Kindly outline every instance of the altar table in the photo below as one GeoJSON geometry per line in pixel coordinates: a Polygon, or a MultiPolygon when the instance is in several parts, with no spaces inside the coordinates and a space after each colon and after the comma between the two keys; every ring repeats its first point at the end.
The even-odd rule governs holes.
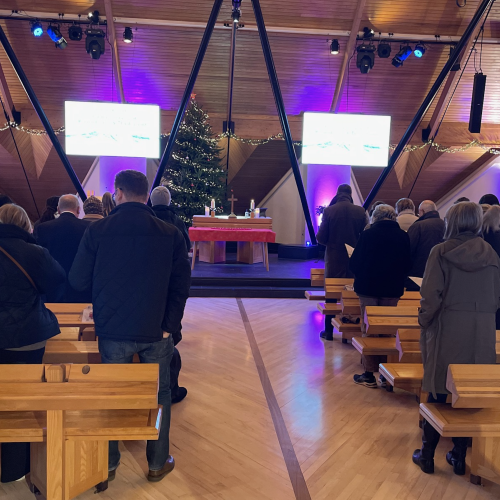
{"type": "MultiPolygon", "coordinates": [[[[193,218],[193,228],[210,228],[233,229],[237,228],[254,229],[265,229],[272,230],[272,218],[268,217],[253,218],[240,216],[233,218],[226,216],[219,216],[213,217],[207,216],[195,215],[193,218]]],[[[226,241],[202,241],[198,243],[199,255],[199,260],[203,262],[214,263],[223,262],[227,259],[225,253],[226,247],[226,241]]],[[[263,243],[248,241],[240,241],[237,247],[237,260],[244,263],[251,264],[264,262],[264,247],[263,243]]]]}
{"type": "MultiPolygon", "coordinates": [[[[263,255],[263,260],[268,272],[269,270],[268,243],[274,243],[276,238],[276,233],[269,229],[241,229],[243,228],[228,229],[217,227],[209,227],[197,228],[191,227],[189,230],[189,237],[194,244],[193,248],[192,269],[194,269],[195,260],[198,246],[200,242],[220,242],[224,244],[227,241],[236,241],[238,244],[246,242],[261,246],[263,255]]],[[[243,251],[238,246],[238,255],[243,251]]]]}

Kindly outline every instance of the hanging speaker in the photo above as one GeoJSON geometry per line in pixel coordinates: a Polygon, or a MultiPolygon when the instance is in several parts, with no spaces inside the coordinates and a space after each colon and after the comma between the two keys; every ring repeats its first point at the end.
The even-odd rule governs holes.
{"type": "Polygon", "coordinates": [[[477,72],[474,76],[474,81],[470,116],[469,125],[469,132],[474,133],[480,133],[483,108],[485,91],[486,79],[486,75],[477,72]]]}

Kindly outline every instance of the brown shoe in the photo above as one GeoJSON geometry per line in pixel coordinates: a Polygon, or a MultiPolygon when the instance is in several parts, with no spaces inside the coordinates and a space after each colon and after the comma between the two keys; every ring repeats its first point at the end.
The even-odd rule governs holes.
{"type": "Polygon", "coordinates": [[[148,481],[155,482],[159,482],[168,474],[174,469],[175,465],[175,460],[170,454],[167,460],[162,469],[155,471],[149,470],[147,477],[148,481]]]}

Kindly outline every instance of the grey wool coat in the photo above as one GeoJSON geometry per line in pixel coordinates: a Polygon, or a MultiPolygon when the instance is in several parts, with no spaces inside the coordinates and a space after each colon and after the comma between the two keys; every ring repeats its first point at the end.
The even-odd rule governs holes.
{"type": "Polygon", "coordinates": [[[500,304],[500,259],[492,247],[481,238],[471,233],[463,233],[457,237],[435,246],[432,250],[428,259],[421,289],[421,308],[419,314],[419,322],[421,326],[421,345],[424,368],[423,390],[435,394],[447,394],[446,385],[447,372],[449,364],[496,364],[496,339],[495,314],[500,304]]]}

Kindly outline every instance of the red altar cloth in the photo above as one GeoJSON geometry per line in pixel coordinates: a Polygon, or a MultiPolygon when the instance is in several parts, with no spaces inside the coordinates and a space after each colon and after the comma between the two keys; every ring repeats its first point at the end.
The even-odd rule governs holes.
{"type": "Polygon", "coordinates": [[[189,236],[192,242],[207,241],[229,241],[252,242],[259,242],[274,243],[276,238],[276,233],[271,230],[265,229],[251,229],[237,228],[233,229],[227,228],[197,228],[189,227],[189,236]]]}

